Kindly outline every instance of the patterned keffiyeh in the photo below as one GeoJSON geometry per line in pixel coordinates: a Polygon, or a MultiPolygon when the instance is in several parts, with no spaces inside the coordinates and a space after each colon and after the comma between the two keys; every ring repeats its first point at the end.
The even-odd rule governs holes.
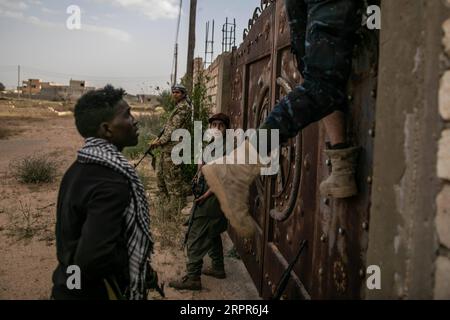
{"type": "Polygon", "coordinates": [[[153,241],[149,230],[150,224],[149,210],[144,188],[134,169],[123,155],[114,145],[103,139],[95,138],[88,138],[82,149],[78,151],[77,161],[81,163],[95,163],[110,168],[126,177],[130,184],[131,188],[131,201],[124,214],[126,229],[125,233],[126,234],[129,262],[130,284],[129,299],[134,300],[140,300],[145,299],[145,278],[147,271],[147,263],[153,248],[153,241]]]}

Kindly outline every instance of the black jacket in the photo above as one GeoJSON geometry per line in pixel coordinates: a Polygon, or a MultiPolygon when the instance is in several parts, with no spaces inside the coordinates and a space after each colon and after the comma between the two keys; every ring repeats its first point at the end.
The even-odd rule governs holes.
{"type": "Polygon", "coordinates": [[[125,224],[123,213],[130,202],[131,190],[125,177],[109,168],[95,164],[83,164],[76,162],[68,170],[62,179],[58,197],[56,227],[56,241],[58,265],[53,275],[53,286],[52,295],[54,299],[108,299],[103,279],[115,279],[121,290],[125,289],[129,283],[128,262],[129,264],[125,235],[125,224]],[[71,265],[77,265],[81,271],[81,289],[68,289],[66,283],[69,276],[66,269],[71,265]]]}

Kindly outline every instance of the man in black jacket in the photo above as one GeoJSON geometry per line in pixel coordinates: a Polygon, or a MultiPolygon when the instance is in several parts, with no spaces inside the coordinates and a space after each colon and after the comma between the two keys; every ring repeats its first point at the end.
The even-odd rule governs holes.
{"type": "Polygon", "coordinates": [[[79,99],[75,107],[75,120],[78,131],[86,140],[86,144],[78,153],[77,159],[71,166],[63,177],[58,196],[56,230],[56,240],[58,265],[53,275],[52,299],[146,299],[146,287],[145,283],[151,270],[149,262],[153,242],[149,230],[149,215],[147,201],[143,187],[134,169],[121,153],[124,147],[136,145],[138,140],[137,122],[131,114],[129,105],[123,100],[124,92],[109,85],[102,89],[89,92],[79,99]]]}

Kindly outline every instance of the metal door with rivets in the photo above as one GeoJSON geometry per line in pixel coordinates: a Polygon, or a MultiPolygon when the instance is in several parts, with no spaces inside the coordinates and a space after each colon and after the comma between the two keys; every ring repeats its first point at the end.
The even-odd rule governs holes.
{"type": "MultiPolygon", "coordinates": [[[[327,138],[323,126],[319,123],[312,124],[280,148],[280,169],[277,175],[257,179],[251,188],[249,202],[252,215],[258,227],[254,239],[241,239],[231,229],[229,232],[262,298],[271,298],[284,271],[296,254],[302,240],[307,240],[308,244],[294,268],[283,298],[288,299],[363,299],[365,280],[365,254],[367,249],[370,206],[372,157],[374,130],[378,36],[363,29],[355,55],[353,73],[349,88],[350,110],[348,120],[348,133],[351,143],[361,147],[358,164],[357,177],[359,196],[344,200],[335,200],[321,197],[318,190],[319,183],[329,175],[330,163],[323,152],[327,138]]],[[[283,1],[262,0],[260,7],[256,8],[244,33],[244,41],[232,54],[231,100],[229,110],[233,128],[258,128],[276,102],[302,81],[295,59],[290,50],[290,34],[288,21],[283,1]]]]}

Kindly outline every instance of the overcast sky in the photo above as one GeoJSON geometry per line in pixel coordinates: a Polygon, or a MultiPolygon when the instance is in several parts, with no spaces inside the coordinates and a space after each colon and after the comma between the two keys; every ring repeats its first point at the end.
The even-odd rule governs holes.
{"type": "MultiPolygon", "coordinates": [[[[149,93],[157,86],[167,86],[172,67],[179,0],[20,0],[0,0],[0,80],[8,89],[17,86],[17,65],[21,65],[21,79],[36,78],[68,85],[70,79],[87,80],[88,84],[99,87],[108,83],[125,88],[130,93],[149,93]],[[70,15],[66,12],[69,5],[77,5],[81,10],[81,30],[69,30],[66,26],[66,22],[70,15]]],[[[204,57],[205,43],[205,25],[208,20],[215,19],[215,56],[221,53],[222,27],[226,17],[235,18],[237,23],[236,38],[236,45],[242,43],[242,33],[260,0],[198,0],[196,56],[204,57]]],[[[183,75],[186,67],[186,56],[188,28],[189,0],[183,0],[183,5],[179,44],[179,75],[183,75]]]]}

